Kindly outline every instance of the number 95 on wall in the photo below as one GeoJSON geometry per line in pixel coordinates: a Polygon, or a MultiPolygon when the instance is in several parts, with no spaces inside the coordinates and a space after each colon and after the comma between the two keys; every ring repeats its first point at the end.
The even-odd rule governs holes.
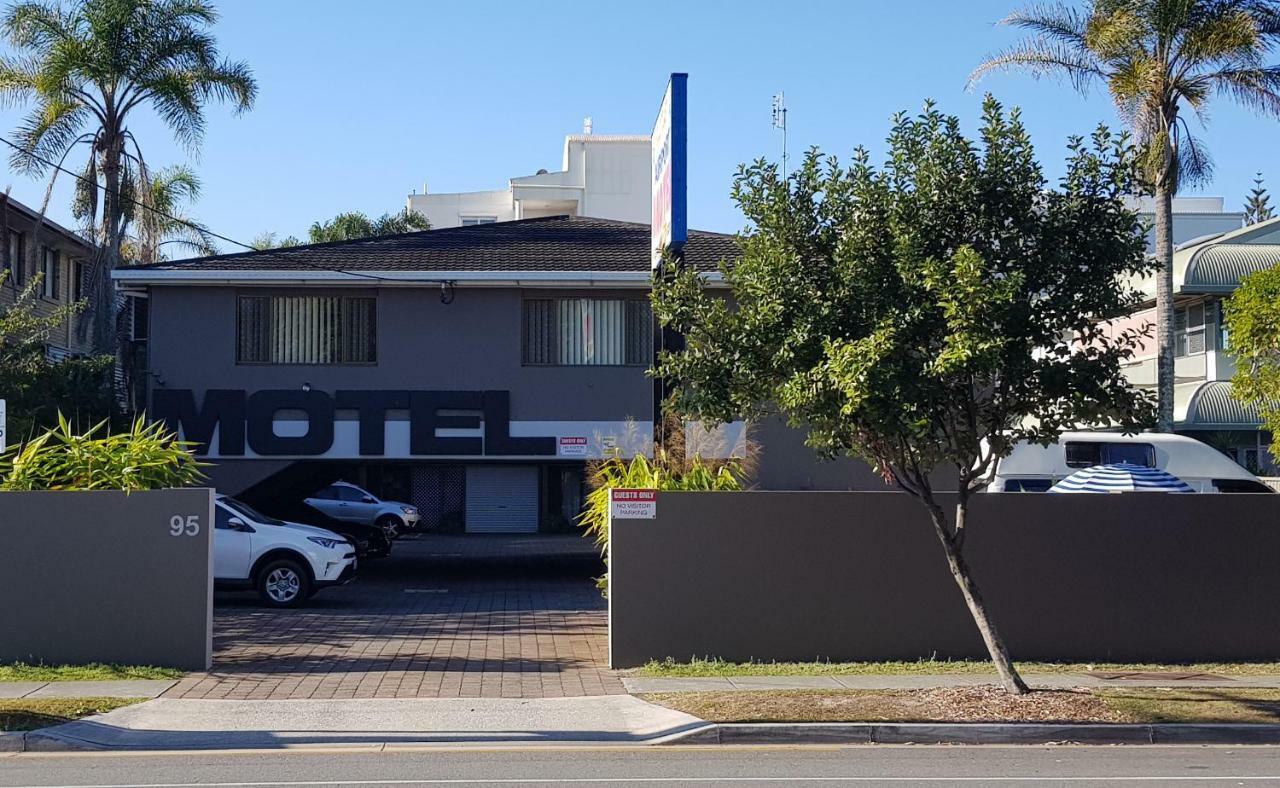
{"type": "Polygon", "coordinates": [[[200,515],[196,514],[184,515],[175,514],[169,518],[169,535],[175,537],[192,537],[198,535],[201,529],[200,520],[200,515]]]}

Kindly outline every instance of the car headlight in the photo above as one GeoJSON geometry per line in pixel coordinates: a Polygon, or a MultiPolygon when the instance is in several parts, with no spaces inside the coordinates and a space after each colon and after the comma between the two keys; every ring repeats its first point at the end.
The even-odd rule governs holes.
{"type": "Polygon", "coordinates": [[[401,511],[405,514],[416,514],[418,510],[412,506],[402,506],[401,511]]]}
{"type": "Polygon", "coordinates": [[[327,549],[335,549],[346,543],[342,540],[323,537],[309,536],[308,540],[327,549]]]}

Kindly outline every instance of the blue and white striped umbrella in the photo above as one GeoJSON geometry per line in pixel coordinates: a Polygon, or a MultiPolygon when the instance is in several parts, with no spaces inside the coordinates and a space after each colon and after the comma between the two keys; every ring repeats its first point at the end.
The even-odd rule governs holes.
{"type": "Polygon", "coordinates": [[[1050,493],[1098,493],[1131,492],[1195,492],[1190,486],[1180,479],[1162,470],[1129,463],[1118,463],[1094,466],[1081,470],[1062,480],[1049,489],[1050,493]]]}

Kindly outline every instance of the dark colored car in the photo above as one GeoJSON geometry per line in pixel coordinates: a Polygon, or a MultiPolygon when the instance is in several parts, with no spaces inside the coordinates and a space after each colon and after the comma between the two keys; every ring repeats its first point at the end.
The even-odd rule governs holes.
{"type": "Polygon", "coordinates": [[[292,522],[315,526],[332,531],[345,537],[354,544],[359,559],[381,558],[390,555],[391,543],[382,529],[378,526],[339,520],[326,515],[300,501],[269,506],[259,505],[259,508],[278,518],[292,522]]]}

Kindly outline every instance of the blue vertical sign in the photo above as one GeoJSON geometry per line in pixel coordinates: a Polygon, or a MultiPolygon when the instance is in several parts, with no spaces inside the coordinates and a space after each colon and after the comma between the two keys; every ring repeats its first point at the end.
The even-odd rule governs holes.
{"type": "Polygon", "coordinates": [[[672,73],[651,135],[652,197],[651,231],[652,270],[657,270],[661,264],[663,251],[667,249],[678,256],[687,240],[687,73],[672,73]]]}

